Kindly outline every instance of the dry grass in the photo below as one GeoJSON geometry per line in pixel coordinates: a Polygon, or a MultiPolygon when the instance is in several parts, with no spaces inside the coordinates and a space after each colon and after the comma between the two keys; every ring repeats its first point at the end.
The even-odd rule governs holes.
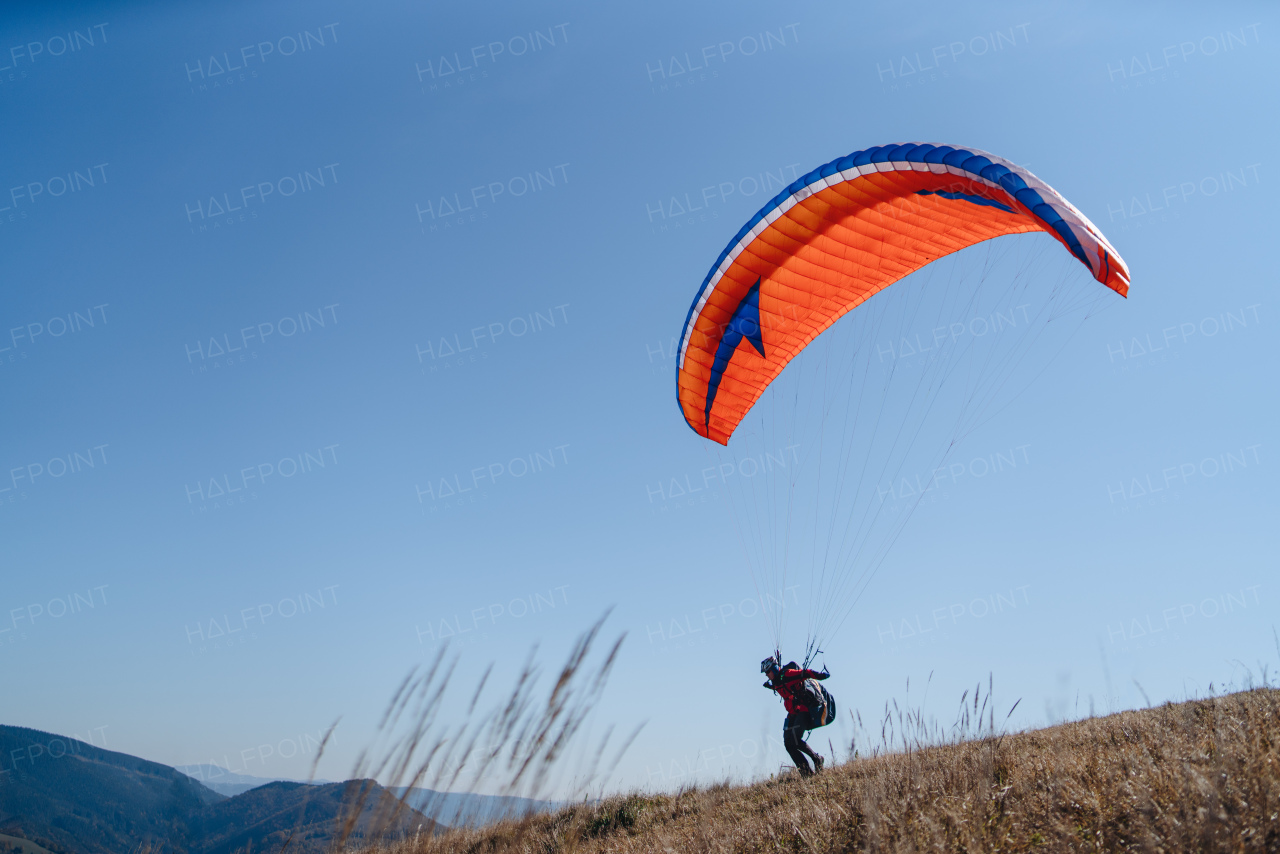
{"type": "Polygon", "coordinates": [[[906,751],[852,760],[809,780],[787,776],[745,786],[724,785],[666,795],[633,794],[476,830],[460,830],[370,849],[377,854],[453,854],[635,852],[678,854],[705,852],[984,851],[1280,851],[1280,691],[1262,688],[1215,698],[1111,715],[1008,736],[991,735],[942,746],[917,747],[908,738],[906,751]]]}
{"type": "MultiPolygon", "coordinates": [[[[421,800],[413,792],[471,791],[482,782],[501,795],[540,799],[552,785],[558,772],[571,768],[570,795],[579,795],[596,783],[598,774],[609,772],[638,733],[638,727],[619,747],[611,749],[612,726],[593,744],[584,743],[588,718],[602,695],[625,635],[617,638],[600,659],[592,654],[607,617],[608,612],[578,638],[543,700],[537,696],[542,673],[533,648],[518,673],[513,687],[487,710],[483,705],[492,665],[479,678],[465,706],[467,712],[460,721],[451,721],[445,711],[456,706],[452,683],[459,664],[458,656],[439,655],[427,669],[414,668],[404,679],[385,708],[372,743],[361,752],[350,775],[349,792],[332,833],[330,848],[338,852],[355,847],[353,840],[401,837],[405,827],[425,826],[415,809],[435,814],[433,799],[421,800]],[[397,797],[375,785],[363,784],[377,780],[401,794],[397,797]]],[[[306,800],[293,832],[279,851],[286,854],[302,830],[306,800]]],[[[313,780],[333,730],[332,726],[314,757],[310,776],[313,780]]],[[[439,818],[450,824],[454,819],[446,813],[439,818]]]]}

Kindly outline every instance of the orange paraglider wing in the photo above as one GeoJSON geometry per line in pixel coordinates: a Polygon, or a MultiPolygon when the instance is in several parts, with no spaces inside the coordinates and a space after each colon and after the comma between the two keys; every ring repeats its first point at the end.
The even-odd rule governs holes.
{"type": "Polygon", "coordinates": [[[1028,171],[983,151],[933,144],[911,143],[876,147],[854,153],[808,173],[780,193],[746,223],[717,259],[693,301],[680,340],[677,374],[677,398],[687,423],[699,434],[724,444],[770,383],[799,352],[829,326],[876,293],[940,257],[997,236],[1042,231],[1054,236],[1102,283],[1124,296],[1130,284],[1127,266],[1099,230],[1067,200],[1028,171]]]}

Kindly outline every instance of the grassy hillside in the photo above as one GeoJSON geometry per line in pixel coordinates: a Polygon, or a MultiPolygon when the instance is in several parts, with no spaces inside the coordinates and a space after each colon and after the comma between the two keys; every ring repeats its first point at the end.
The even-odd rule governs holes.
{"type": "Polygon", "coordinates": [[[669,795],[631,795],[471,831],[457,831],[374,849],[382,854],[479,854],[483,852],[631,852],[651,854],[716,852],[989,851],[1280,851],[1280,690],[1260,689],[1222,697],[1112,715],[1029,732],[854,760],[806,781],[792,775],[747,786],[721,786],[669,795]]]}

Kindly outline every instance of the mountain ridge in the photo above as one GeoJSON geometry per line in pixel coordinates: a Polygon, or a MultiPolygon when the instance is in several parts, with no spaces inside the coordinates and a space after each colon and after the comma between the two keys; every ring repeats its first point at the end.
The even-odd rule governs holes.
{"type": "Polygon", "coordinates": [[[214,763],[172,766],[178,771],[220,794],[231,797],[273,782],[284,782],[307,783],[314,785],[323,785],[336,782],[328,779],[300,780],[295,778],[263,777],[233,772],[214,763]]]}
{"type": "Polygon", "coordinates": [[[55,854],[129,854],[144,845],[164,854],[227,854],[246,847],[261,848],[290,840],[290,847],[303,854],[320,854],[343,833],[363,840],[435,831],[437,822],[399,801],[395,795],[371,779],[315,784],[286,781],[271,782],[227,798],[173,767],[98,747],[75,739],[28,728],[0,725],[0,834],[40,846],[55,854]]]}

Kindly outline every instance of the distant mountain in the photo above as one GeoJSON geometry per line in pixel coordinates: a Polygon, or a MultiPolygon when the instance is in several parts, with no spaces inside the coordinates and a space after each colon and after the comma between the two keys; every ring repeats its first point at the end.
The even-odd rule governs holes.
{"type": "Polygon", "coordinates": [[[30,841],[54,854],[129,854],[144,846],[159,854],[228,854],[241,849],[262,850],[290,839],[290,850],[305,854],[321,854],[337,838],[340,818],[347,822],[351,839],[366,840],[378,835],[400,836],[434,832],[435,821],[399,803],[395,795],[371,780],[311,785],[294,782],[271,782],[228,799],[176,769],[53,734],[17,727],[0,726],[0,844],[13,848],[13,838],[30,841]]]}
{"type": "Polygon", "coordinates": [[[318,785],[329,784],[331,780],[320,780],[304,781],[287,778],[265,778],[236,773],[212,764],[173,766],[179,771],[218,793],[230,797],[273,782],[287,782],[310,783],[318,785]]]}
{"type": "MultiPolygon", "coordinates": [[[[507,818],[542,812],[551,812],[563,805],[559,802],[507,796],[493,796],[480,794],[441,792],[424,788],[391,787],[390,791],[398,797],[409,791],[406,803],[437,823],[446,826],[482,826],[507,818]]],[[[174,766],[177,770],[219,793],[231,797],[277,782],[307,783],[283,778],[265,778],[236,773],[212,764],[174,766]]],[[[330,784],[329,780],[308,781],[313,785],[330,784]]]]}
{"type": "Polygon", "coordinates": [[[170,767],[96,747],[77,740],[26,728],[0,726],[0,834],[27,839],[59,854],[110,854],[135,850],[141,842],[173,850],[185,850],[193,836],[191,822],[223,797],[170,767]]]}
{"type": "Polygon", "coordinates": [[[438,823],[452,827],[467,825],[482,826],[505,818],[518,817],[535,813],[554,811],[564,805],[559,802],[507,796],[494,796],[471,793],[459,793],[443,792],[422,788],[394,787],[390,790],[400,797],[409,792],[405,800],[407,804],[438,823]]]}
{"type": "Polygon", "coordinates": [[[203,854],[231,854],[238,851],[263,851],[280,848],[289,839],[289,850],[307,854],[324,854],[338,836],[338,817],[348,828],[347,839],[364,841],[387,836],[396,838],[434,832],[434,821],[401,803],[394,794],[371,780],[316,785],[293,782],[275,782],[221,801],[204,811],[201,843],[192,849],[203,854]]]}

